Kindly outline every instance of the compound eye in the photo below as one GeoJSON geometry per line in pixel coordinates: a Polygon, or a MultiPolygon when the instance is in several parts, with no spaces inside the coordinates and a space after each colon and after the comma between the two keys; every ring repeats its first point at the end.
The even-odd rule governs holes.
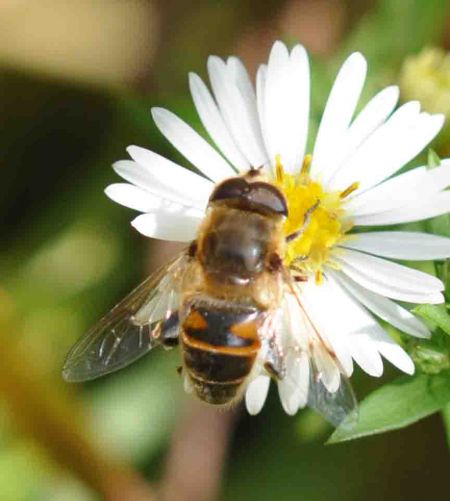
{"type": "Polygon", "coordinates": [[[279,215],[288,216],[288,209],[285,197],[283,195],[275,186],[264,182],[256,182],[251,184],[250,192],[247,194],[247,198],[252,204],[265,210],[270,213],[281,214],[279,215]]]}
{"type": "Polygon", "coordinates": [[[274,214],[288,216],[288,210],[287,205],[284,195],[274,186],[265,182],[259,182],[249,183],[243,178],[237,177],[226,180],[217,186],[210,197],[209,202],[223,201],[227,200],[233,206],[245,210],[257,212],[264,214],[274,214]]]}
{"type": "Polygon", "coordinates": [[[240,178],[232,178],[225,181],[218,185],[210,197],[209,201],[211,202],[220,200],[235,199],[239,199],[244,197],[249,190],[249,185],[244,179],[240,178]]]}

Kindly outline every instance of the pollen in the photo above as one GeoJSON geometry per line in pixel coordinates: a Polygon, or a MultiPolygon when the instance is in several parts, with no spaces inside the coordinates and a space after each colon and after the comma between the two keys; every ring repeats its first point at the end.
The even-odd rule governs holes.
{"type": "Polygon", "coordinates": [[[289,215],[285,223],[284,231],[287,243],[284,259],[285,265],[302,272],[306,275],[313,277],[319,286],[323,280],[323,265],[328,264],[333,265],[332,252],[335,248],[345,237],[345,233],[351,229],[351,224],[342,222],[345,211],[345,198],[357,188],[359,184],[355,183],[342,192],[325,191],[320,182],[311,179],[309,175],[309,166],[311,162],[311,156],[307,154],[298,174],[290,174],[284,171],[280,157],[276,157],[276,177],[275,184],[283,193],[287,200],[289,215]]]}

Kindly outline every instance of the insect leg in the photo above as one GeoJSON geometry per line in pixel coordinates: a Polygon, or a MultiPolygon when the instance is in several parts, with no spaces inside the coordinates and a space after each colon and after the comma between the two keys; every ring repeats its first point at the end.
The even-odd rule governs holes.
{"type": "Polygon", "coordinates": [[[284,362],[283,355],[278,345],[269,341],[269,348],[266,356],[266,360],[264,363],[264,367],[270,376],[277,380],[283,379],[285,375],[285,366],[284,362]]]}
{"type": "Polygon", "coordinates": [[[288,235],[287,234],[286,241],[289,242],[295,240],[299,237],[303,235],[309,224],[313,213],[318,207],[320,204],[320,200],[318,200],[305,212],[304,219],[302,226],[296,231],[288,235]]]}
{"type": "Polygon", "coordinates": [[[277,329],[275,328],[276,318],[271,318],[267,327],[267,333],[264,341],[265,355],[264,368],[270,376],[277,380],[283,379],[285,375],[285,364],[282,349],[277,334],[277,329]]]}

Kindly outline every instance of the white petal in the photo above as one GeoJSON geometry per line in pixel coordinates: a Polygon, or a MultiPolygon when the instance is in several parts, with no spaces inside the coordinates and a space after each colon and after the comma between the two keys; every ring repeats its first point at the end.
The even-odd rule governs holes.
{"type": "MultiPolygon", "coordinates": [[[[227,64],[228,70],[232,77],[237,87],[243,95],[245,100],[249,103],[256,104],[256,95],[255,90],[251,81],[248,73],[243,63],[238,57],[234,56],[230,56],[227,60],[227,64]]],[[[253,110],[253,118],[258,117],[255,113],[256,110],[253,110]]]]}
{"type": "Polygon", "coordinates": [[[342,141],[342,148],[333,157],[333,165],[327,167],[326,174],[323,179],[325,181],[329,180],[334,172],[339,170],[343,163],[351,157],[361,145],[388,117],[392,112],[398,100],[399,94],[399,89],[395,86],[390,86],[381,91],[371,99],[355,119],[348,129],[342,141]]]}
{"type": "Polygon", "coordinates": [[[244,65],[240,59],[234,56],[227,58],[227,69],[232,81],[234,81],[237,88],[242,97],[242,106],[246,109],[249,126],[253,133],[252,141],[254,141],[257,152],[255,160],[265,160],[257,164],[258,167],[264,164],[267,158],[267,154],[262,135],[262,131],[257,106],[257,100],[255,90],[248,73],[244,65]]]}
{"type": "Polygon", "coordinates": [[[392,175],[424,149],[427,144],[434,138],[442,127],[444,122],[444,115],[430,115],[426,113],[415,114],[415,102],[404,105],[400,108],[381,126],[371,135],[357,151],[337,172],[327,184],[334,189],[344,189],[355,182],[359,182],[359,190],[363,191],[379,183],[392,175]]]}
{"type": "Polygon", "coordinates": [[[421,186],[423,186],[427,175],[427,171],[425,167],[419,167],[394,177],[362,193],[357,194],[347,201],[345,206],[346,210],[350,213],[350,217],[359,216],[383,212],[401,207],[409,203],[416,198],[421,186]]]}
{"type": "Polygon", "coordinates": [[[267,146],[265,119],[265,91],[267,76],[267,65],[260,65],[257,72],[257,78],[256,82],[257,92],[256,91],[257,99],[257,106],[259,118],[261,126],[261,130],[265,145],[267,146]]]}
{"type": "Polygon", "coordinates": [[[450,256],[450,238],[417,232],[385,231],[381,232],[361,233],[350,235],[350,239],[343,244],[344,247],[358,250],[393,259],[416,260],[429,260],[444,259],[450,256]]]}
{"type": "Polygon", "coordinates": [[[399,90],[397,86],[391,86],[382,90],[371,99],[355,119],[349,128],[346,140],[347,153],[352,153],[365,139],[387,119],[394,109],[397,103],[399,95],[399,90]]]}
{"type": "Polygon", "coordinates": [[[157,209],[161,206],[162,202],[161,198],[151,194],[144,190],[128,183],[117,183],[108,186],[105,190],[105,194],[111,199],[117,203],[135,210],[142,212],[148,212],[157,209]]]}
{"type": "Polygon", "coordinates": [[[310,364],[306,353],[302,352],[292,361],[292,365],[287,367],[291,374],[296,372],[297,385],[294,396],[296,401],[295,404],[299,407],[297,408],[302,408],[306,406],[308,401],[308,394],[310,382],[310,364]]]}
{"type": "Polygon", "coordinates": [[[141,215],[134,219],[131,224],[141,233],[146,236],[164,240],[185,242],[195,239],[198,228],[202,220],[203,215],[201,211],[178,204],[169,203],[171,204],[165,204],[164,208],[156,212],[141,215]]]}
{"type": "Polygon", "coordinates": [[[444,286],[441,280],[436,277],[418,270],[383,259],[356,251],[346,250],[340,259],[354,267],[363,270],[375,280],[379,280],[392,285],[406,290],[412,289],[418,292],[438,292],[444,290],[444,286]]]}
{"type": "Polygon", "coordinates": [[[303,288],[304,292],[302,296],[303,302],[316,327],[323,337],[328,340],[335,350],[337,356],[347,375],[350,376],[353,370],[351,360],[352,356],[358,364],[369,374],[375,376],[381,376],[383,368],[381,359],[375,346],[369,336],[370,331],[379,327],[375,319],[352,298],[348,295],[329,273],[321,286],[310,283],[303,288]],[[336,340],[340,341],[340,352],[336,348],[336,340]],[[346,358],[351,357],[349,362],[346,358]],[[341,357],[343,352],[345,356],[341,357]]]}
{"type": "Polygon", "coordinates": [[[368,374],[374,377],[380,377],[383,372],[383,362],[375,344],[370,335],[366,332],[352,334],[349,341],[352,356],[358,365],[368,374]]]}
{"type": "Polygon", "coordinates": [[[219,58],[211,55],[208,61],[208,71],[211,83],[215,96],[223,117],[237,145],[252,166],[257,167],[267,162],[267,157],[263,143],[256,105],[256,101],[244,93],[247,88],[242,73],[234,62],[229,67],[219,58]]]}
{"type": "Polygon", "coordinates": [[[313,323],[324,339],[329,342],[336,354],[347,376],[351,375],[353,371],[353,365],[350,351],[346,341],[348,337],[348,333],[351,328],[347,320],[352,312],[343,313],[342,306],[339,301],[342,295],[327,279],[320,287],[311,282],[301,288],[301,293],[302,301],[313,323]],[[326,307],[327,314],[324,313],[326,307]]]}
{"type": "Polygon", "coordinates": [[[217,182],[234,174],[233,169],[215,149],[209,144],[193,129],[181,119],[171,112],[162,108],[151,108],[152,116],[157,126],[161,132],[175,148],[179,150],[181,154],[210,179],[217,182]]]}
{"type": "Polygon", "coordinates": [[[404,332],[416,337],[423,338],[429,338],[431,334],[426,325],[420,319],[416,317],[410,312],[396,303],[384,297],[374,293],[362,287],[342,273],[335,272],[331,270],[327,270],[329,274],[349,291],[352,296],[376,315],[404,332]]]}
{"type": "Polygon", "coordinates": [[[309,380],[309,362],[306,353],[297,353],[293,351],[289,351],[286,355],[285,359],[286,363],[286,374],[284,378],[278,382],[278,389],[281,403],[286,413],[290,415],[295,415],[298,410],[306,405],[308,396],[309,380]]]}
{"type": "Polygon", "coordinates": [[[361,259],[359,256],[355,259],[353,255],[349,260],[348,255],[349,252],[355,253],[355,251],[346,251],[347,255],[334,258],[339,262],[341,271],[356,282],[365,288],[380,295],[403,301],[420,304],[425,303],[435,304],[443,302],[443,297],[439,290],[442,290],[443,285],[437,278],[418,271],[414,270],[367,255],[361,259]],[[374,263],[374,260],[383,261],[383,263],[374,263]],[[404,268],[408,269],[405,273],[404,268]]]}
{"type": "Polygon", "coordinates": [[[356,216],[352,218],[353,223],[358,226],[372,226],[396,224],[419,221],[435,217],[450,212],[450,191],[443,191],[425,201],[421,200],[416,201],[414,205],[405,205],[399,208],[375,214],[356,216]]]}
{"type": "Polygon", "coordinates": [[[290,55],[291,81],[294,88],[292,105],[290,111],[293,129],[291,132],[293,163],[292,161],[293,168],[301,168],[305,153],[308,135],[310,100],[310,71],[308,57],[306,50],[300,45],[296,45],[292,50],[290,55]]]}
{"type": "MultiPolygon", "coordinates": [[[[302,297],[307,306],[308,312],[314,319],[314,323],[322,335],[331,342],[330,333],[345,342],[345,346],[350,356],[354,358],[364,371],[373,376],[380,376],[383,370],[382,361],[374,343],[370,337],[370,331],[380,328],[376,320],[349,295],[333,278],[331,274],[327,273],[324,283],[319,286],[308,284],[302,297]],[[328,325],[328,330],[323,330],[324,325],[328,325]]],[[[336,351],[339,360],[343,365],[343,360],[336,351]]],[[[351,371],[344,367],[349,376],[351,371]]]]}
{"type": "MultiPolygon", "coordinates": [[[[371,183],[367,182],[381,170],[378,164],[382,163],[385,169],[386,162],[390,169],[394,163],[399,169],[403,164],[399,164],[398,158],[404,150],[401,140],[412,133],[414,127],[420,118],[420,104],[417,100],[405,104],[396,110],[386,122],[376,129],[358,149],[353,152],[338,169],[335,169],[332,177],[326,180],[328,187],[338,190],[343,185],[349,186],[355,181],[359,183],[359,189],[355,192],[358,194],[377,183],[371,183]],[[348,179],[353,179],[349,184],[348,179]]],[[[389,176],[382,177],[378,182],[389,176]]],[[[396,170],[392,169],[391,175],[396,170]]]]}
{"type": "Polygon", "coordinates": [[[290,55],[285,45],[280,42],[276,42],[273,47],[269,59],[264,97],[264,130],[267,148],[271,165],[275,164],[276,155],[280,155],[283,166],[288,172],[298,171],[302,164],[305,151],[308,127],[310,82],[309,65],[305,49],[299,45],[295,46],[290,55]]]}
{"type": "Polygon", "coordinates": [[[197,193],[190,190],[186,191],[184,194],[180,193],[181,188],[174,178],[171,185],[164,184],[164,179],[161,181],[156,172],[131,160],[122,160],[114,163],[113,168],[120,176],[131,183],[160,198],[177,203],[186,204],[202,209],[206,206],[208,198],[201,201],[189,197],[191,196],[196,198],[197,193]]]}
{"type": "Polygon", "coordinates": [[[321,382],[330,393],[334,393],[338,390],[340,383],[340,372],[338,366],[333,359],[326,348],[320,345],[320,348],[314,350],[314,362],[320,376],[321,382]]]}
{"type": "Polygon", "coordinates": [[[283,320],[283,329],[280,329],[280,337],[286,352],[293,347],[298,347],[307,353],[309,349],[310,334],[304,313],[300,307],[298,302],[292,294],[285,294],[283,298],[283,308],[281,316],[283,320]]]}
{"type": "Polygon", "coordinates": [[[445,189],[450,186],[450,159],[442,159],[440,166],[431,169],[427,169],[427,174],[424,183],[419,192],[422,196],[438,192],[445,189]]]}
{"type": "Polygon", "coordinates": [[[261,105],[262,113],[264,117],[264,126],[266,143],[266,147],[271,165],[274,165],[275,155],[281,154],[279,146],[279,135],[283,141],[282,135],[284,134],[283,124],[280,118],[279,106],[283,104],[283,100],[287,98],[286,94],[287,76],[289,72],[289,53],[284,43],[277,41],[273,44],[270,54],[266,74],[266,79],[264,91],[264,100],[261,105]],[[279,132],[279,128],[283,128],[283,132],[279,132]]]}
{"type": "Polygon", "coordinates": [[[363,56],[359,53],[353,53],[344,63],[337,76],[326,105],[319,129],[314,150],[311,168],[311,174],[316,177],[321,174],[326,177],[328,168],[334,170],[333,159],[336,155],[340,159],[344,146],[344,140],[362,90],[367,70],[367,64],[363,56]]]}
{"type": "Polygon", "coordinates": [[[245,397],[246,408],[250,415],[255,415],[259,413],[264,405],[268,393],[270,382],[270,377],[266,375],[260,375],[251,381],[246,390],[245,397]]]}
{"type": "MultiPolygon", "coordinates": [[[[400,369],[410,373],[411,369],[411,361],[402,348],[396,345],[369,312],[357,302],[356,296],[342,288],[336,280],[336,273],[328,269],[326,283],[334,303],[327,305],[327,315],[344,318],[340,324],[347,324],[346,335],[348,339],[348,345],[352,356],[365,372],[377,378],[383,374],[383,365],[380,353],[400,369]]],[[[339,326],[339,320],[336,325],[339,326]]]]}
{"type": "Polygon", "coordinates": [[[372,333],[372,337],[376,342],[377,348],[380,354],[399,369],[410,375],[414,374],[415,369],[413,361],[408,354],[404,351],[402,347],[392,340],[386,332],[380,328],[372,333]]]}
{"type": "Polygon", "coordinates": [[[198,75],[194,73],[189,73],[189,83],[192,97],[200,118],[210,136],[228,160],[236,167],[238,171],[242,171],[250,167],[249,163],[239,150],[228,130],[221,114],[216,104],[207,87],[198,75]]]}
{"type": "Polygon", "coordinates": [[[174,192],[182,196],[185,201],[195,201],[197,206],[201,207],[205,207],[214,186],[212,182],[202,176],[195,173],[147,149],[132,145],[126,149],[136,163],[143,167],[141,170],[145,171],[146,187],[150,190],[154,189],[155,181],[165,186],[167,190],[174,192]]]}

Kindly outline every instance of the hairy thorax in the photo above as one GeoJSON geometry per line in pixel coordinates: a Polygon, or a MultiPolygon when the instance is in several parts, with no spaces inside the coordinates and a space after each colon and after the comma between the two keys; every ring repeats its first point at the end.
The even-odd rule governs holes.
{"type": "Polygon", "coordinates": [[[200,230],[197,241],[198,249],[198,259],[204,281],[203,286],[209,292],[216,296],[231,298],[250,298],[257,303],[265,305],[275,300],[273,296],[277,288],[273,282],[278,280],[272,270],[277,264],[278,256],[282,256],[284,251],[283,224],[280,218],[268,216],[222,206],[210,208],[200,230]]]}

